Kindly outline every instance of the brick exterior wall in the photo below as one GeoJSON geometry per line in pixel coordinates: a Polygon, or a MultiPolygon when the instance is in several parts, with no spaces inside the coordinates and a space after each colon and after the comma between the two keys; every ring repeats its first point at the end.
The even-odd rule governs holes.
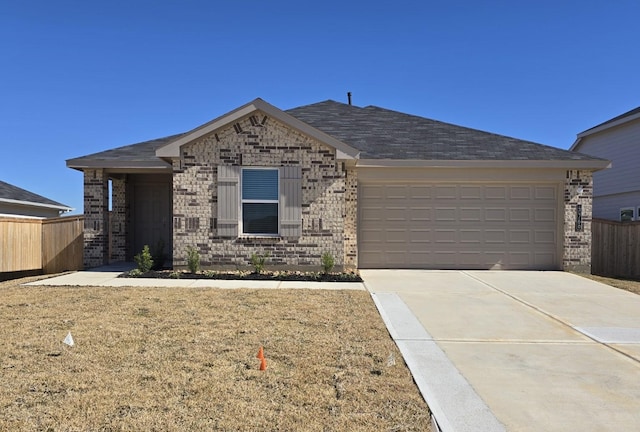
{"type": "Polygon", "coordinates": [[[356,269],[358,264],[357,257],[358,259],[357,250],[358,245],[357,240],[357,207],[358,203],[357,172],[354,167],[347,170],[346,177],[344,227],[344,267],[348,269],[356,269]]]}
{"type": "Polygon", "coordinates": [[[563,265],[564,270],[574,271],[587,273],[591,273],[591,231],[593,184],[592,172],[583,170],[569,170],[566,176],[564,188],[564,232],[563,265]],[[582,223],[582,230],[576,230],[577,212],[578,205],[581,205],[582,223]]]}
{"type": "Polygon", "coordinates": [[[88,169],[84,171],[84,212],[85,222],[84,233],[84,267],[89,268],[103,265],[108,263],[109,238],[108,185],[108,177],[104,171],[100,169],[88,169]]]}
{"type": "Polygon", "coordinates": [[[187,247],[194,246],[200,250],[202,266],[249,266],[252,253],[271,254],[267,265],[293,267],[319,267],[321,255],[327,251],[334,256],[337,267],[357,265],[355,250],[355,222],[357,189],[355,175],[348,175],[344,163],[335,160],[335,150],[260,113],[256,113],[182,147],[180,159],[173,160],[173,213],[174,267],[186,266],[187,247]],[[241,166],[277,167],[300,165],[302,170],[302,236],[295,238],[288,237],[272,238],[249,237],[225,238],[217,235],[217,166],[222,164],[241,166]]]}
{"type": "Polygon", "coordinates": [[[127,253],[127,223],[128,217],[127,212],[126,177],[112,179],[112,200],[111,223],[111,237],[110,260],[115,262],[126,261],[127,253]]]}

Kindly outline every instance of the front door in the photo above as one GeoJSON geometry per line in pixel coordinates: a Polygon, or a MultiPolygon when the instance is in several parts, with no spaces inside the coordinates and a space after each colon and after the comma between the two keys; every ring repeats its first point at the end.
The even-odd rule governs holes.
{"type": "Polygon", "coordinates": [[[172,249],[172,193],[171,176],[148,176],[140,175],[131,180],[131,210],[132,214],[131,233],[131,242],[132,248],[130,252],[131,258],[140,252],[146,244],[149,247],[153,255],[162,244],[166,258],[165,265],[171,265],[172,249]]]}

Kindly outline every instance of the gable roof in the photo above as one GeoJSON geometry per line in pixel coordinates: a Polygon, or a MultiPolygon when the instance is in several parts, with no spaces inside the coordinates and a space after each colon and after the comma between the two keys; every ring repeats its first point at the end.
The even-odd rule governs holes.
{"type": "Polygon", "coordinates": [[[602,169],[608,165],[608,161],[598,158],[527,141],[455,125],[373,106],[359,107],[330,100],[283,111],[260,99],[255,100],[188,132],[113,149],[73,159],[67,160],[67,166],[77,169],[90,168],[135,169],[159,169],[170,170],[170,164],[161,158],[177,157],[181,146],[256,111],[260,111],[307,135],[311,136],[337,149],[339,157],[343,159],[357,159],[357,165],[362,166],[369,164],[396,164],[428,166],[503,166],[506,160],[511,167],[580,168],[602,169]]]}
{"type": "Polygon", "coordinates": [[[21,188],[3,181],[0,181],[0,202],[5,202],[7,203],[50,208],[65,211],[71,211],[73,208],[21,188]]]}
{"type": "Polygon", "coordinates": [[[577,134],[577,139],[569,150],[573,151],[577,150],[583,138],[588,136],[635,120],[640,119],[640,107],[631,110],[595,126],[577,134]]]}
{"type": "Polygon", "coordinates": [[[456,161],[571,161],[595,162],[601,159],[536,143],[464,127],[373,106],[357,107],[328,100],[323,102],[296,108],[286,111],[291,115],[361,150],[361,159],[456,161]]]}
{"type": "Polygon", "coordinates": [[[179,150],[181,146],[231,123],[247,115],[256,111],[260,111],[288,126],[293,128],[304,134],[312,137],[334,148],[338,151],[338,159],[351,159],[356,158],[359,152],[355,149],[338,140],[334,136],[326,134],[319,130],[314,128],[259,98],[257,99],[207,123],[194,129],[183,136],[168,144],[159,148],[156,152],[157,157],[179,157],[179,150]]]}

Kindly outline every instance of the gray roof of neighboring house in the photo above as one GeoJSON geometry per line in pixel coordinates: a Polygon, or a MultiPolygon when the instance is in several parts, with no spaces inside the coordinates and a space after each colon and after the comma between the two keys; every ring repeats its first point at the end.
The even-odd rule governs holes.
{"type": "MultiPolygon", "coordinates": [[[[544,145],[433,120],[373,106],[358,107],[328,100],[322,102],[290,109],[285,112],[319,130],[361,151],[360,159],[433,160],[490,160],[592,161],[601,159],[544,145]]],[[[117,148],[69,160],[66,165],[73,168],[124,168],[131,166],[154,168],[167,168],[169,164],[154,155],[157,149],[184,135],[180,134],[117,148]]]]}
{"type": "Polygon", "coordinates": [[[373,106],[361,108],[329,100],[322,102],[292,109],[285,112],[360,150],[362,159],[412,159],[435,160],[593,160],[597,158],[544,145],[464,127],[373,106]]]}
{"type": "Polygon", "coordinates": [[[53,207],[71,210],[71,208],[65,205],[42,196],[2,181],[0,181],[0,200],[7,201],[16,201],[24,203],[32,203],[39,206],[53,207]]]}
{"type": "Polygon", "coordinates": [[[584,134],[594,129],[596,129],[601,127],[635,115],[640,113],[640,107],[631,110],[613,118],[606,121],[590,128],[584,131],[579,134],[580,135],[584,134]]]}

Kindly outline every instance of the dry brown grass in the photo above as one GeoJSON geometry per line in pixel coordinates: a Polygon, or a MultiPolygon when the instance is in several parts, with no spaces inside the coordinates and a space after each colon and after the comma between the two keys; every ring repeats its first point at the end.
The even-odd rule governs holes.
{"type": "Polygon", "coordinates": [[[165,289],[161,288],[124,288],[24,287],[12,282],[0,283],[0,326],[4,340],[0,346],[0,430],[126,431],[251,430],[374,431],[429,430],[429,411],[366,291],[165,289]],[[268,369],[261,373],[256,355],[259,347],[263,345],[268,369]],[[71,348],[60,343],[70,330],[77,344],[71,348]],[[395,365],[388,363],[389,356],[395,357],[395,365]]]}
{"type": "Polygon", "coordinates": [[[580,275],[599,282],[621,289],[637,294],[640,294],[640,281],[613,278],[601,276],[593,275],[580,274],[580,275]]]}

